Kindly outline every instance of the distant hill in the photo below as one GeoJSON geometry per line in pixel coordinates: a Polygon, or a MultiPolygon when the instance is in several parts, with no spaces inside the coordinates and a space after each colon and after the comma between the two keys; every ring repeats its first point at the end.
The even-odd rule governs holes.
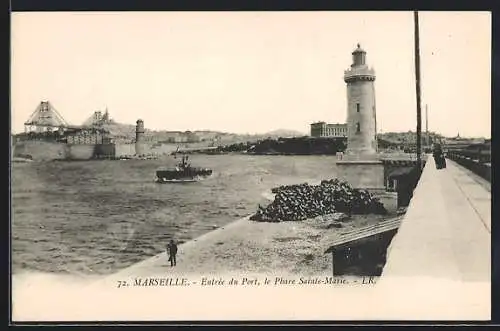
{"type": "MultiPolygon", "coordinates": [[[[145,141],[152,144],[159,143],[188,143],[190,142],[203,143],[210,145],[229,145],[235,143],[255,142],[267,139],[290,138],[308,136],[305,133],[293,130],[279,129],[260,134],[241,134],[229,132],[224,132],[206,129],[204,130],[182,131],[178,130],[152,130],[145,127],[145,141]]],[[[108,113],[96,112],[87,120],[83,123],[82,127],[92,127],[101,128],[108,132],[112,139],[118,143],[133,143],[135,140],[135,131],[136,127],[135,123],[131,124],[120,123],[109,117],[108,113]]],[[[22,134],[13,135],[13,139],[18,135],[22,134]]]]}
{"type": "MultiPolygon", "coordinates": [[[[300,131],[284,129],[279,129],[260,134],[241,134],[208,130],[180,131],[152,130],[145,128],[145,140],[152,143],[172,141],[172,137],[177,137],[181,141],[196,142],[205,142],[210,145],[229,145],[250,142],[250,143],[269,139],[288,138],[303,137],[308,135],[300,131]]],[[[416,145],[416,132],[410,131],[405,132],[386,132],[377,134],[379,143],[382,147],[407,147],[416,145]]],[[[109,120],[101,126],[111,133],[111,135],[116,141],[127,142],[133,142],[135,139],[135,125],[119,123],[109,120]]],[[[444,136],[435,132],[429,132],[429,137],[428,141],[431,145],[433,142],[447,140],[444,136]]],[[[427,139],[426,133],[422,132],[423,145],[426,145],[427,139]]]]}
{"type": "Polygon", "coordinates": [[[110,135],[116,138],[129,139],[134,139],[135,137],[135,125],[119,123],[116,122],[111,120],[111,121],[102,125],[103,128],[110,133],[110,135]]]}
{"type": "MultiPolygon", "coordinates": [[[[168,141],[172,136],[182,136],[189,137],[190,140],[210,141],[219,139],[218,140],[223,144],[251,141],[255,141],[270,138],[283,138],[302,137],[307,135],[298,131],[282,129],[275,130],[262,134],[241,134],[208,130],[181,131],[151,130],[145,128],[145,137],[147,141],[154,142],[168,141]]],[[[132,141],[135,139],[135,125],[118,123],[112,120],[111,120],[101,126],[108,131],[115,140],[132,141]]]]}
{"type": "Polygon", "coordinates": [[[269,132],[265,134],[263,134],[263,136],[272,137],[290,138],[295,137],[299,137],[308,136],[305,133],[293,130],[282,129],[278,129],[269,132]]]}
{"type": "MultiPolygon", "coordinates": [[[[416,132],[410,131],[406,132],[389,132],[381,133],[377,134],[378,139],[381,140],[388,141],[386,142],[402,145],[415,144],[417,140],[416,132]]],[[[429,132],[429,142],[438,141],[443,139],[444,137],[437,133],[433,132],[429,132]]],[[[425,141],[427,138],[427,134],[424,132],[422,132],[422,139],[425,141]]]]}

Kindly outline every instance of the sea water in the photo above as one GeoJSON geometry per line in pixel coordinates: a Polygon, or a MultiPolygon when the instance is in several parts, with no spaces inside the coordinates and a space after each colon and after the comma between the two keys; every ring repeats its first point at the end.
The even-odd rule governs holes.
{"type": "Polygon", "coordinates": [[[11,209],[12,265],[14,274],[34,273],[41,277],[40,273],[63,274],[74,277],[109,274],[164,251],[169,239],[175,239],[181,243],[255,212],[258,205],[269,203],[262,194],[276,186],[335,178],[335,156],[261,156],[239,155],[192,155],[190,159],[192,165],[214,169],[213,175],[203,181],[194,183],[160,184],[154,183],[155,170],[161,166],[175,163],[172,157],[161,160],[146,160],[18,163],[12,165],[12,205],[11,209]]]}

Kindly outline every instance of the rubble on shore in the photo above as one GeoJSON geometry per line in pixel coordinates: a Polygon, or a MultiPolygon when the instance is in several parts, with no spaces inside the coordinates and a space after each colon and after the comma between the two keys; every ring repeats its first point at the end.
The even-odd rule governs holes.
{"type": "Polygon", "coordinates": [[[331,180],[323,180],[319,185],[301,184],[281,186],[271,189],[275,196],[275,200],[266,207],[259,206],[257,212],[250,217],[251,220],[265,222],[298,221],[314,218],[319,216],[337,213],[343,213],[347,215],[356,214],[387,214],[387,211],[383,204],[366,190],[354,189],[346,182],[336,179],[331,180]]]}

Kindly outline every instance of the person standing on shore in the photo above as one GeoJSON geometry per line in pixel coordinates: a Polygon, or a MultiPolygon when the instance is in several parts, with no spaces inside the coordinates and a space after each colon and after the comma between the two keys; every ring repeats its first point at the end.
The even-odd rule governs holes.
{"type": "Polygon", "coordinates": [[[167,246],[167,250],[169,257],[168,261],[170,261],[172,267],[175,266],[176,266],[176,262],[177,246],[172,238],[167,246]]]}

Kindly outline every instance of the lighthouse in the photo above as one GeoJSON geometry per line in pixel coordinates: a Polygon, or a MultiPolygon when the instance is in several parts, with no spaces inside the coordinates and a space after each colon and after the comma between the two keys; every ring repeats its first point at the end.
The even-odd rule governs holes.
{"type": "Polygon", "coordinates": [[[359,188],[377,191],[381,191],[385,190],[384,183],[384,166],[378,153],[376,133],[377,133],[376,115],[375,92],[374,84],[375,80],[375,72],[373,68],[369,68],[366,62],[366,51],[358,44],[356,49],[352,53],[352,63],[349,69],[344,71],[344,81],[347,86],[347,145],[345,156],[340,160],[336,162],[338,173],[338,177],[346,181],[355,188],[359,188]]]}
{"type": "Polygon", "coordinates": [[[377,145],[376,132],[377,134],[376,121],[375,88],[374,89],[375,73],[373,69],[368,67],[366,63],[366,51],[361,48],[360,44],[357,44],[357,48],[352,53],[352,63],[349,69],[345,70],[344,75],[344,80],[347,85],[347,133],[348,133],[346,154],[360,157],[374,155],[377,153],[377,145]]]}

